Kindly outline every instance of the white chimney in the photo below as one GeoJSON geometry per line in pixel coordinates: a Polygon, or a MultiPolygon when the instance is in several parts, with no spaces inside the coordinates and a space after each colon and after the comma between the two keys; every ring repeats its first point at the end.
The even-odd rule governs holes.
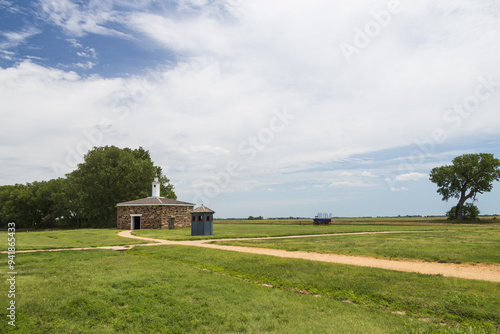
{"type": "Polygon", "coordinates": [[[160,182],[158,181],[158,177],[155,177],[154,180],[154,182],[152,182],[152,197],[157,198],[161,197],[160,196],[160,182]]]}

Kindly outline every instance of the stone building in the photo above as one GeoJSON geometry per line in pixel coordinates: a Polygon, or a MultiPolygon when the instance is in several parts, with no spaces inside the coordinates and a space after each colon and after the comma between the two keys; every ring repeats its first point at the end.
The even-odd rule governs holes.
{"type": "Polygon", "coordinates": [[[166,229],[187,228],[191,228],[191,213],[194,207],[194,204],[161,197],[160,196],[160,183],[157,176],[152,184],[152,196],[150,197],[117,204],[117,229],[166,229]]]}

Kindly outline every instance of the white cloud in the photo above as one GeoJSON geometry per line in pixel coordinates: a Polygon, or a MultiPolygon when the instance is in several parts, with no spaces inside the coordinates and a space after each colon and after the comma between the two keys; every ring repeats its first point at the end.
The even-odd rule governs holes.
{"type": "Polygon", "coordinates": [[[2,50],[0,50],[0,58],[7,60],[9,60],[9,61],[14,59],[15,53],[10,51],[2,50]]]}
{"type": "Polygon", "coordinates": [[[338,181],[334,181],[329,185],[332,187],[372,187],[377,185],[373,183],[366,183],[360,180],[342,180],[338,181]]]}
{"type": "Polygon", "coordinates": [[[176,18],[164,17],[160,15],[147,13],[138,13],[130,16],[128,22],[132,28],[145,34],[166,48],[179,52],[197,56],[207,53],[214,53],[222,55],[232,52],[231,51],[227,38],[236,33],[232,31],[215,19],[210,17],[182,18],[176,18]]]}
{"type": "Polygon", "coordinates": [[[47,58],[44,58],[36,56],[26,56],[26,59],[29,60],[44,60],[47,58]]]}
{"type": "MultiPolygon", "coordinates": [[[[75,39],[67,39],[71,46],[75,48],[81,50],[76,52],[76,53],[79,57],[86,58],[90,58],[96,60],[97,58],[97,54],[95,49],[90,47],[85,47],[79,42],[75,39]]],[[[84,62],[79,62],[72,65],[76,67],[87,70],[91,69],[98,64],[94,61],[82,61],[84,62]]]]}
{"type": "Polygon", "coordinates": [[[38,166],[47,173],[44,179],[63,175],[52,170],[52,163],[57,161],[65,165],[66,158],[72,161],[67,172],[76,167],[76,163],[80,161],[84,152],[94,146],[83,143],[86,133],[92,133],[94,126],[100,122],[109,110],[103,102],[114,91],[119,89],[121,80],[106,80],[90,78],[84,80],[75,73],[46,68],[26,61],[13,68],[0,70],[0,97],[2,101],[2,116],[6,121],[0,124],[2,143],[0,157],[17,159],[19,176],[33,182],[28,172],[34,166],[38,166]],[[76,156],[70,159],[61,153],[67,151],[76,156]]]}
{"type": "Polygon", "coordinates": [[[71,38],[70,39],[66,39],[66,41],[68,41],[73,47],[78,48],[83,48],[83,45],[76,40],[77,39],[71,38]]]}
{"type": "Polygon", "coordinates": [[[16,31],[0,32],[0,34],[7,40],[0,43],[0,49],[8,49],[16,47],[21,44],[25,43],[28,39],[35,35],[39,34],[42,30],[32,27],[25,29],[21,31],[16,31]]]}
{"type": "Polygon", "coordinates": [[[96,59],[97,57],[96,52],[94,48],[85,48],[85,50],[81,52],[77,52],[77,55],[81,57],[84,57],[96,59]]]}
{"type": "Polygon", "coordinates": [[[80,62],[80,63],[73,64],[77,67],[84,69],[91,69],[97,64],[90,61],[87,62],[83,63],[80,62]]]}
{"type": "Polygon", "coordinates": [[[17,5],[14,1],[2,0],[0,0],[0,9],[4,9],[9,12],[14,14],[21,13],[22,11],[17,5]]]}
{"type": "Polygon", "coordinates": [[[424,173],[414,172],[411,173],[403,174],[397,176],[396,179],[396,180],[401,181],[417,181],[423,178],[428,178],[429,175],[424,173]]]}
{"type": "Polygon", "coordinates": [[[393,192],[405,191],[408,191],[408,188],[404,187],[398,188],[396,188],[393,187],[389,189],[393,192]]]}
{"type": "Polygon", "coordinates": [[[106,24],[112,23],[118,20],[113,9],[113,1],[101,1],[93,0],[79,4],[69,0],[45,0],[40,3],[41,9],[47,20],[51,23],[64,29],[73,35],[78,36],[83,36],[89,33],[127,38],[130,38],[127,34],[115,29],[107,27],[106,24]]]}

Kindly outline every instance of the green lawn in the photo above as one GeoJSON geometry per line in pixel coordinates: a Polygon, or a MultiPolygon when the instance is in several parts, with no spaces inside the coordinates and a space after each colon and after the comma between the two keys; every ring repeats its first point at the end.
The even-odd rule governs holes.
{"type": "Polygon", "coordinates": [[[221,241],[216,244],[281,249],[292,251],[303,251],[324,253],[362,255],[385,258],[406,259],[419,259],[428,261],[462,263],[462,262],[500,264],[500,225],[478,226],[454,225],[451,230],[413,233],[333,236],[290,239],[221,241]]]}
{"type": "MultiPolygon", "coordinates": [[[[235,245],[283,249],[293,251],[299,250],[326,253],[351,254],[390,258],[404,258],[443,262],[467,262],[500,263],[500,224],[477,225],[435,224],[400,225],[378,223],[380,224],[336,224],[332,226],[248,224],[214,224],[214,236],[190,237],[190,229],[164,230],[147,230],[133,231],[135,235],[160,239],[179,240],[237,238],[338,233],[373,231],[421,231],[414,234],[407,233],[395,234],[331,236],[278,240],[245,240],[220,243],[235,245]]],[[[109,246],[147,243],[142,241],[117,236],[118,229],[84,229],[75,230],[28,232],[17,232],[16,236],[16,250],[87,247],[109,246]]],[[[0,232],[0,249],[6,250],[8,237],[6,232],[0,232]]]]}
{"type": "Polygon", "coordinates": [[[151,238],[171,240],[221,239],[226,238],[239,238],[262,237],[319,234],[376,231],[421,231],[450,230],[455,229],[456,225],[449,224],[445,225],[428,224],[408,225],[380,224],[335,224],[328,226],[298,225],[273,224],[224,224],[214,223],[214,236],[200,236],[192,237],[190,229],[164,230],[139,230],[133,231],[134,235],[151,238]]]}
{"type": "MultiPolygon", "coordinates": [[[[48,231],[26,232],[18,232],[15,234],[16,244],[16,250],[49,249],[68,248],[94,247],[139,244],[149,243],[148,242],[120,237],[116,234],[120,231],[116,229],[82,229],[78,230],[66,230],[48,231]]],[[[0,232],[0,250],[7,250],[8,237],[7,232],[0,232]]]]}
{"type": "MultiPolygon", "coordinates": [[[[137,247],[124,253],[105,250],[70,252],[17,254],[16,332],[23,333],[310,333],[492,333],[499,328],[500,290],[495,283],[450,278],[315,262],[180,246],[157,246],[153,247],[137,247]],[[271,284],[274,288],[265,287],[261,284],[271,284]]],[[[11,332],[6,320],[7,294],[8,288],[6,279],[0,282],[0,333],[11,332]]]]}

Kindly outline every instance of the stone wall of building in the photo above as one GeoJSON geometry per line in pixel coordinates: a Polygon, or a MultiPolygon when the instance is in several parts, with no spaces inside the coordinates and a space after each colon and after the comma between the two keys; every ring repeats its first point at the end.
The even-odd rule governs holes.
{"type": "Polygon", "coordinates": [[[117,206],[117,228],[129,230],[131,229],[131,215],[141,214],[141,229],[169,229],[169,220],[174,217],[174,224],[175,228],[190,228],[191,224],[191,211],[193,211],[193,206],[178,206],[156,205],[142,205],[137,206],[117,206]]]}
{"type": "Polygon", "coordinates": [[[131,214],[141,214],[141,229],[158,229],[161,227],[161,223],[162,213],[161,206],[121,206],[116,209],[118,210],[117,219],[118,219],[117,226],[118,229],[131,229],[131,214]]]}
{"type": "Polygon", "coordinates": [[[193,211],[193,206],[162,206],[162,218],[161,229],[169,229],[169,220],[174,217],[174,223],[175,229],[180,228],[191,228],[191,211],[193,211]]]}

